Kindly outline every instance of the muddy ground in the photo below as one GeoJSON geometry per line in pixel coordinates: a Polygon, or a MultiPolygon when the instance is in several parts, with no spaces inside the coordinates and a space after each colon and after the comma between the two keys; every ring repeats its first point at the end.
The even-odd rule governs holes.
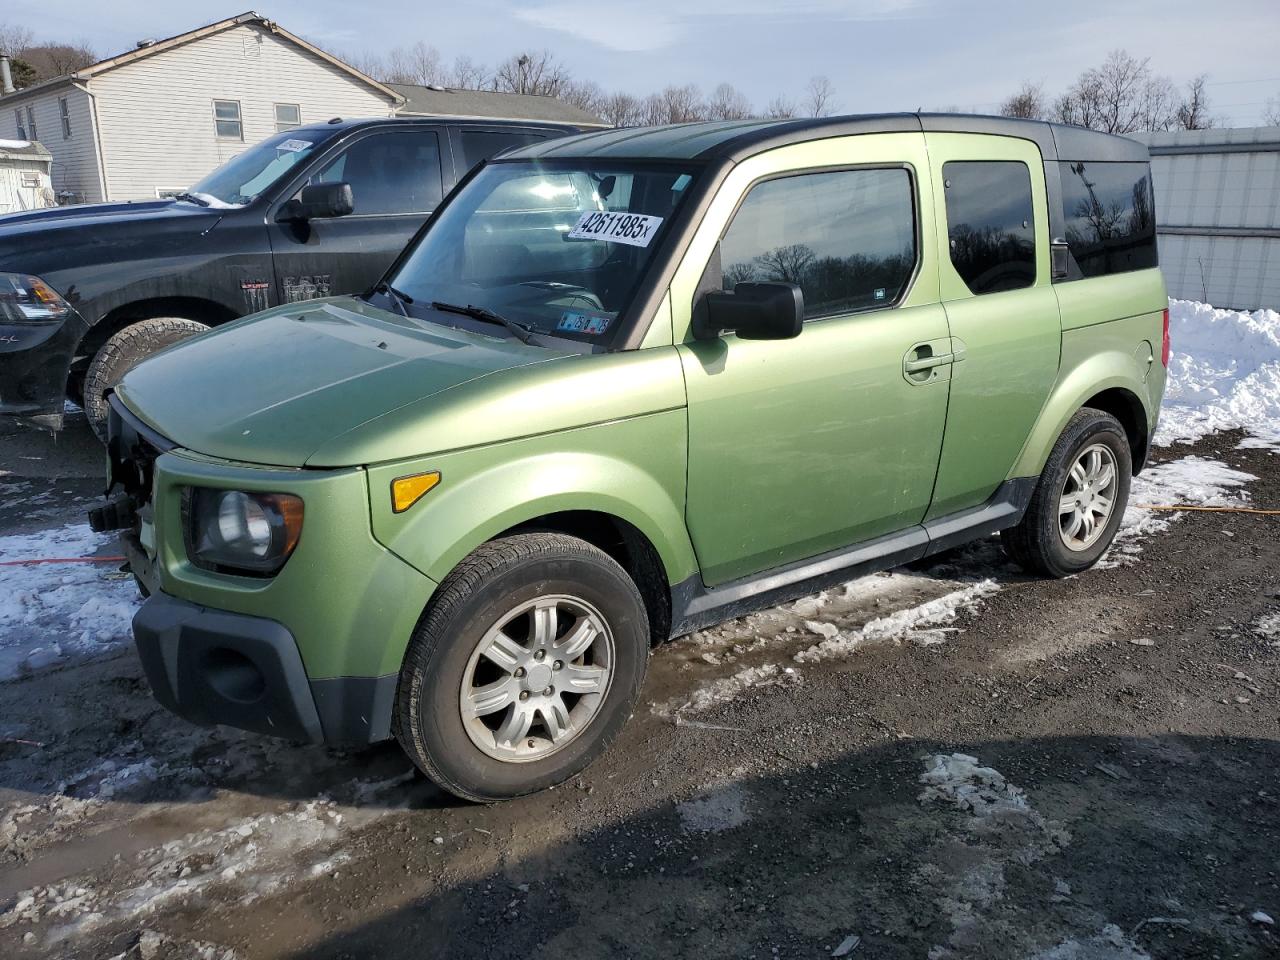
{"type": "MultiPolygon", "coordinates": [[[[1015,573],[988,542],[919,570],[901,571],[671,643],[654,652],[642,706],[611,751],[575,781],[542,795],[488,808],[458,804],[415,774],[393,745],[349,754],[186,725],[153,704],[134,653],[124,644],[0,684],[0,949],[6,957],[144,958],[702,957],[1033,958],[1056,960],[1280,957],[1280,862],[1280,517],[1192,512],[1134,542],[1129,559],[1064,582],[1032,581],[1015,573]],[[920,605],[959,596],[958,615],[909,620],[920,605]],[[834,633],[836,656],[793,657],[834,633]]],[[[0,535],[71,522],[97,488],[97,456],[79,425],[54,445],[29,435],[0,435],[6,497],[0,535]]],[[[1254,506],[1280,508],[1280,455],[1223,435],[1156,455],[1212,457],[1258,477],[1245,490],[1254,506]]]]}

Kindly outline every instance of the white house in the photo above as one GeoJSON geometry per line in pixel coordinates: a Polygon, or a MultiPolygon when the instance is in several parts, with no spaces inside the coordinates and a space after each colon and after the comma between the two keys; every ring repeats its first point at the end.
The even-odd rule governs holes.
{"type": "Polygon", "coordinates": [[[137,48],[67,75],[0,96],[0,139],[41,140],[52,156],[52,186],[64,203],[151,199],[186,189],[218,165],[267,135],[302,124],[342,117],[392,116],[406,98],[252,11],[164,40],[139,42],[137,48]]]}
{"type": "Polygon", "coordinates": [[[0,214],[34,209],[49,206],[55,202],[50,180],[51,155],[41,144],[20,140],[0,139],[0,214]]]}

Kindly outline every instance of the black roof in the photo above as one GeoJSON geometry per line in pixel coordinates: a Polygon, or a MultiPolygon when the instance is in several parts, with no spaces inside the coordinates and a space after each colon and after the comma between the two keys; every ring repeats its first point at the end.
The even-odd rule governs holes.
{"type": "Polygon", "coordinates": [[[1147,146],[1136,141],[1080,128],[1038,121],[965,114],[898,113],[787,120],[718,121],[653,127],[610,129],[529,145],[505,156],[524,159],[579,158],[642,158],[684,160],[725,160],[734,162],[771,148],[831,137],[892,132],[964,132],[1014,137],[1035,142],[1045,160],[1147,161],[1147,146]]]}
{"type": "Polygon", "coordinates": [[[573,133],[582,129],[571,124],[538,120],[519,120],[499,118],[488,119],[441,116],[399,115],[393,117],[366,117],[348,118],[336,117],[326,122],[310,122],[301,127],[293,128],[295,132],[310,131],[320,134],[331,134],[336,130],[345,131],[373,126],[438,125],[445,123],[453,126],[491,129],[495,127],[509,127],[544,129],[573,133]]]}

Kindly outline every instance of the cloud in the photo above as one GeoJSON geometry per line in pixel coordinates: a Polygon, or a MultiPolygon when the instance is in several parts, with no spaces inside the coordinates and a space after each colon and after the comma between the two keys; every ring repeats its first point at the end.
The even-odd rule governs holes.
{"type": "Polygon", "coordinates": [[[663,49],[713,27],[719,29],[732,21],[781,24],[819,19],[846,21],[897,19],[917,15],[925,0],[807,0],[782,7],[768,0],[707,0],[690,12],[685,5],[669,0],[655,0],[649,3],[620,1],[603,8],[585,0],[558,0],[519,8],[514,15],[531,25],[568,34],[592,44],[623,52],[646,52],[663,49]]]}

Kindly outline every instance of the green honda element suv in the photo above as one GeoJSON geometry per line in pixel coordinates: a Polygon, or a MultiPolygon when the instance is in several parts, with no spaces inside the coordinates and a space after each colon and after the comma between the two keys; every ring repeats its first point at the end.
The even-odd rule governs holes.
{"type": "Polygon", "coordinates": [[[130,371],[110,399],[109,458],[113,497],[93,515],[97,529],[118,529],[146,600],[134,621],[135,640],[156,697],[183,717],[302,740],[357,745],[395,737],[419,767],[453,794],[487,802],[545,788],[576,774],[605,749],[634,708],[654,642],[999,532],[1011,556],[1029,570],[1058,578],[1088,569],[1109,547],[1148,449],[1166,379],[1167,326],[1146,147],[1125,139],[1045,123],[965,116],[909,114],[773,122],[745,121],[603,131],[527,146],[480,167],[458,185],[376,287],[365,294],[280,306],[175,346],[130,371]]]}

